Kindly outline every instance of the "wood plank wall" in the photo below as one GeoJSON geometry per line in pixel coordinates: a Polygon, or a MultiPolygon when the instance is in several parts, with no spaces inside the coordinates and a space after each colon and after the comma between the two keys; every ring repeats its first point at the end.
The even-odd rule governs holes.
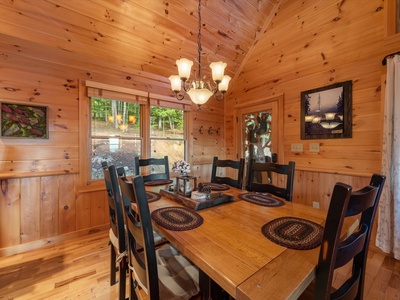
{"type": "MultiPolygon", "coordinates": [[[[386,71],[380,61],[387,54],[400,49],[399,43],[388,43],[388,39],[384,36],[385,2],[380,0],[348,1],[283,1],[265,34],[261,36],[241,70],[225,105],[225,118],[230,119],[235,117],[237,107],[245,103],[278,95],[284,95],[284,129],[282,133],[284,137],[284,162],[291,160],[296,161],[296,170],[302,170],[369,177],[373,172],[380,172],[382,129],[382,76],[386,71]],[[353,136],[349,139],[300,140],[300,92],[348,80],[352,80],[353,84],[352,100],[353,136]],[[301,143],[304,147],[303,153],[292,153],[290,147],[292,143],[301,143]],[[309,152],[309,143],[320,143],[320,153],[309,152]]],[[[237,143],[227,140],[227,149],[236,147],[237,143]]],[[[231,136],[234,132],[226,130],[226,136],[231,136]]],[[[229,123],[225,128],[231,128],[229,123]]]]}
{"type": "MultiPolygon", "coordinates": [[[[384,18],[385,2],[381,0],[364,0],[356,1],[320,0],[294,1],[284,0],[265,32],[257,36],[256,43],[231,88],[226,103],[211,100],[198,111],[193,107],[191,125],[193,129],[191,133],[193,168],[200,180],[208,180],[213,155],[235,159],[239,148],[235,135],[235,107],[252,100],[278,95],[284,95],[284,144],[284,161],[296,160],[295,201],[310,205],[317,199],[323,208],[327,208],[333,183],[340,181],[360,187],[368,183],[371,173],[380,171],[382,74],[386,71],[380,64],[384,55],[398,50],[400,38],[384,37],[384,18]],[[296,154],[290,152],[290,143],[303,143],[306,150],[310,141],[300,141],[300,91],[353,79],[353,139],[320,140],[321,152],[296,154]],[[222,129],[220,135],[206,133],[209,127],[222,129]],[[203,133],[198,132],[203,125],[203,133]]],[[[50,106],[50,140],[0,140],[0,174],[1,182],[0,205],[0,255],[7,255],[107,227],[108,217],[104,190],[82,190],[81,181],[82,167],[78,143],[80,134],[78,126],[80,97],[77,86],[80,80],[88,80],[170,96],[167,79],[158,75],[110,63],[98,66],[95,59],[83,60],[72,51],[66,51],[62,57],[51,47],[16,37],[12,38],[0,32],[0,100],[50,106]]]]}

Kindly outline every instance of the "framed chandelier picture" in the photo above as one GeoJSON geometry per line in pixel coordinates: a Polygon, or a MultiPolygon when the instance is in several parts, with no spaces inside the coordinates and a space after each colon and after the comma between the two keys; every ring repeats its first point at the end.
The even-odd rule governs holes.
{"type": "Polygon", "coordinates": [[[352,81],[337,83],[327,86],[301,92],[301,140],[314,139],[352,138],[352,117],[351,113],[352,107],[352,81]]]}

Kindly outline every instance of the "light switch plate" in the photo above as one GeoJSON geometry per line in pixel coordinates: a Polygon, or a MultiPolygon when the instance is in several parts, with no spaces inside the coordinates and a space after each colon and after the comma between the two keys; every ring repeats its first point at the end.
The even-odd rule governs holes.
{"type": "Polygon", "coordinates": [[[303,144],[301,143],[295,143],[291,144],[291,152],[296,152],[298,153],[303,152],[303,144]]]}
{"type": "Polygon", "coordinates": [[[310,152],[314,152],[319,153],[320,151],[320,144],[318,143],[310,143],[309,146],[309,150],[310,152]]]}

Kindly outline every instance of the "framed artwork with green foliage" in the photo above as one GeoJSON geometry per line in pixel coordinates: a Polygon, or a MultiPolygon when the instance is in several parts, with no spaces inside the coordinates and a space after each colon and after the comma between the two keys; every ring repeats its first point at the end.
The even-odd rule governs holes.
{"type": "Polygon", "coordinates": [[[12,103],[1,102],[1,112],[0,121],[1,130],[0,130],[2,138],[21,138],[48,139],[48,107],[44,106],[29,105],[12,103]]]}

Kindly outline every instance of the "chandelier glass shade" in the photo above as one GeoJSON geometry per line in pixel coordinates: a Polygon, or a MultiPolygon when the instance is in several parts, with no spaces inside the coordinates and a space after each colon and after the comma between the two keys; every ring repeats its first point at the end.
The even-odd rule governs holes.
{"type": "Polygon", "coordinates": [[[199,0],[198,11],[199,28],[198,35],[198,57],[197,61],[198,65],[197,70],[197,75],[195,79],[190,81],[191,70],[193,65],[193,62],[183,57],[175,62],[178,68],[178,75],[171,75],[169,79],[171,83],[171,88],[178,100],[182,100],[187,92],[192,101],[199,106],[207,102],[210,97],[213,96],[218,100],[222,100],[226,91],[228,90],[229,84],[231,77],[224,74],[227,64],[221,61],[217,62],[213,62],[209,65],[212,71],[212,79],[214,83],[213,85],[208,81],[203,81],[201,74],[201,54],[202,50],[201,41],[201,0],[199,0]]]}
{"type": "Polygon", "coordinates": [[[320,117],[322,116],[314,115],[306,115],[305,118],[305,122],[307,123],[318,124],[324,128],[327,129],[333,129],[337,127],[343,123],[343,115],[340,115],[333,112],[328,112],[330,113],[324,113],[325,117],[325,118],[320,117]]]}

